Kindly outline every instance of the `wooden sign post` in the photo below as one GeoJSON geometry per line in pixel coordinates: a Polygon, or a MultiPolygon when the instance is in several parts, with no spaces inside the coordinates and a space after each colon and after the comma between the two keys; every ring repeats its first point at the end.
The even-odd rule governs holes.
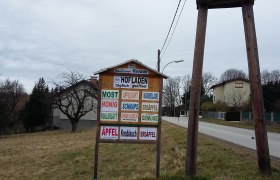
{"type": "Polygon", "coordinates": [[[253,117],[255,121],[255,131],[258,163],[260,171],[265,174],[271,174],[271,168],[266,126],[264,123],[264,111],[262,89],[261,85],[259,61],[256,35],[253,10],[254,0],[197,0],[198,15],[195,47],[193,65],[191,92],[189,111],[188,136],[187,139],[186,168],[186,175],[191,176],[196,174],[197,143],[198,125],[198,120],[200,101],[200,94],[202,75],[203,59],[205,39],[208,9],[242,7],[243,19],[246,43],[248,63],[252,105],[253,117]]]}
{"type": "Polygon", "coordinates": [[[97,179],[98,160],[99,148],[99,143],[126,143],[149,144],[156,144],[157,149],[156,168],[156,177],[160,177],[160,151],[161,129],[161,115],[162,93],[162,88],[163,78],[168,78],[165,75],[147,66],[136,60],[130,60],[121,64],[107,68],[96,73],[99,74],[99,91],[97,127],[95,151],[94,176],[94,179],[97,179]]]}

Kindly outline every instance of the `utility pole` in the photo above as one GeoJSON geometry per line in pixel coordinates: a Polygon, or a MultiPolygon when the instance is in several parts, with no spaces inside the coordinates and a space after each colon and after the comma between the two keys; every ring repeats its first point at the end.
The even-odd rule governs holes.
{"type": "Polygon", "coordinates": [[[158,57],[157,66],[159,73],[160,71],[160,53],[161,53],[159,49],[158,50],[158,57]]]}

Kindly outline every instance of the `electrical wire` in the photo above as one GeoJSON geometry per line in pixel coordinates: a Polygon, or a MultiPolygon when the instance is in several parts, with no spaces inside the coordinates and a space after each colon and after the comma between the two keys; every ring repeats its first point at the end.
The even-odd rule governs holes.
{"type": "Polygon", "coordinates": [[[161,49],[161,53],[162,51],[163,50],[168,38],[172,28],[175,18],[176,18],[177,12],[179,8],[181,1],[182,0],[179,0],[179,2],[174,16],[170,27],[168,33],[166,37],[163,45],[161,49]]]}
{"type": "Polygon", "coordinates": [[[169,45],[175,31],[178,24],[180,18],[186,2],[186,0],[184,0],[184,2],[179,15],[176,23],[172,33],[167,44],[165,49],[162,55],[163,57],[169,45]]]}

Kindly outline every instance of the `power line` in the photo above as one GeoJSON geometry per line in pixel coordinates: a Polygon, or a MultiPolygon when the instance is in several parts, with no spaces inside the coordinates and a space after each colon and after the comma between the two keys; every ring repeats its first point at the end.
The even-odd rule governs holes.
{"type": "Polygon", "coordinates": [[[176,23],[172,33],[167,44],[165,49],[162,55],[162,57],[165,53],[169,45],[175,31],[178,24],[180,18],[186,2],[186,0],[184,0],[184,2],[179,15],[176,23]]]}
{"type": "Polygon", "coordinates": [[[177,14],[177,12],[179,8],[181,1],[182,0],[179,0],[179,2],[174,16],[170,27],[168,33],[166,37],[163,45],[161,49],[161,53],[162,51],[163,50],[168,38],[173,25],[175,19],[177,14]]]}

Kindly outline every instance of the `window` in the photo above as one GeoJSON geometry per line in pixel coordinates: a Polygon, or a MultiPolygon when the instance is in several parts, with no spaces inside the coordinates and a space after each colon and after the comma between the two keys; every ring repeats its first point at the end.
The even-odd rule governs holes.
{"type": "Polygon", "coordinates": [[[243,83],[235,83],[235,88],[243,88],[243,83]]]}

